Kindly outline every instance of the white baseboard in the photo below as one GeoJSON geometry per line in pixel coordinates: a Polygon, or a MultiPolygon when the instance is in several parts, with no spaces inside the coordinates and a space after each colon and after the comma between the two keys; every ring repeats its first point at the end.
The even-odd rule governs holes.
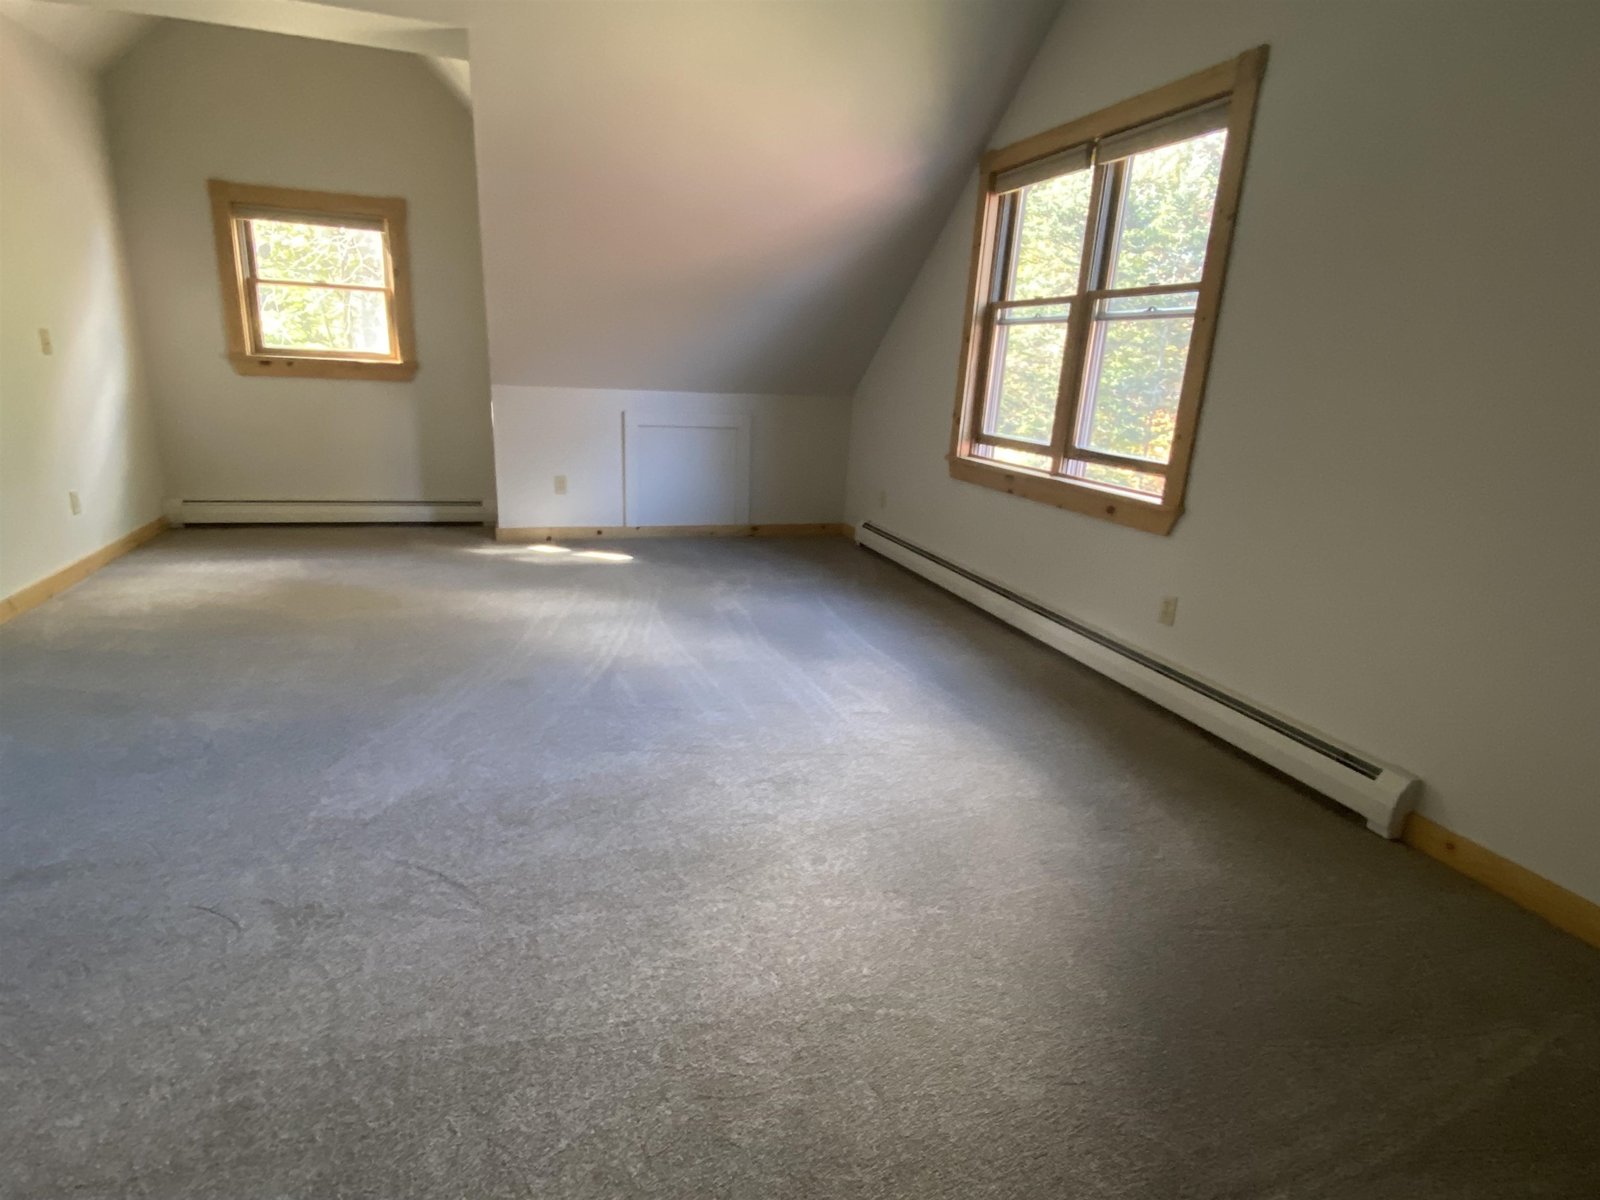
{"type": "Polygon", "coordinates": [[[200,524],[425,523],[451,523],[476,524],[493,523],[493,511],[489,505],[474,501],[254,501],[185,500],[167,503],[168,520],[174,525],[200,524]]]}
{"type": "Polygon", "coordinates": [[[1046,644],[1096,670],[1359,814],[1373,831],[1393,840],[1400,837],[1420,785],[1411,773],[1375,761],[1221,689],[1061,615],[999,585],[868,523],[857,528],[857,543],[897,563],[1046,644]]]}

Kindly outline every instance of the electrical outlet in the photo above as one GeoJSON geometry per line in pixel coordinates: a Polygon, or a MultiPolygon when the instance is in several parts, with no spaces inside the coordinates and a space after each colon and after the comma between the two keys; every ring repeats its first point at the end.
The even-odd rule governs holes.
{"type": "Polygon", "coordinates": [[[1174,625],[1177,617],[1178,597],[1174,596],[1169,596],[1162,599],[1158,614],[1159,623],[1169,626],[1174,625]]]}
{"type": "Polygon", "coordinates": [[[554,478],[554,493],[560,495],[567,494],[568,488],[567,476],[563,475],[556,475],[554,478]]]}
{"type": "Polygon", "coordinates": [[[53,354],[53,345],[49,329],[42,327],[38,329],[38,335],[40,350],[43,355],[49,356],[53,354]]]}
{"type": "Polygon", "coordinates": [[[82,507],[80,495],[77,491],[73,490],[68,492],[69,505],[72,515],[80,515],[82,511],[82,507]]]}

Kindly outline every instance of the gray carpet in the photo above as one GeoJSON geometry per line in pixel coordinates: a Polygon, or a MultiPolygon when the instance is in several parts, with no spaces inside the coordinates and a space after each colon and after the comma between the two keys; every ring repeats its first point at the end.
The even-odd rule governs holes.
{"type": "Polygon", "coordinates": [[[499,547],[464,529],[269,529],[177,531],[0,630],[4,752],[0,1190],[7,1197],[735,1198],[1268,1197],[1412,1200],[1600,1196],[1600,955],[1415,853],[1385,842],[1178,721],[842,540],[607,542],[630,561],[499,547]]]}

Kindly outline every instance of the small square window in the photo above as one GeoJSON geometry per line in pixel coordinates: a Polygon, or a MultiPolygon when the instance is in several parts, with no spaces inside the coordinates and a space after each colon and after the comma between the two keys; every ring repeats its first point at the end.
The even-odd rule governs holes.
{"type": "Polygon", "coordinates": [[[250,186],[212,180],[210,185],[230,361],[240,373],[323,378],[405,380],[414,376],[403,200],[250,186]]]}

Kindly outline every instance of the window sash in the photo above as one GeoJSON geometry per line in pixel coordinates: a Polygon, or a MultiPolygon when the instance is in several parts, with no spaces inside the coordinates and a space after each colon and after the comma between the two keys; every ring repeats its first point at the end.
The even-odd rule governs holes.
{"type": "MultiPolygon", "coordinates": [[[[1226,105],[1213,104],[1150,124],[1151,145],[1136,142],[1144,126],[1117,136],[1136,148],[1126,154],[1096,160],[1084,233],[1078,290],[1069,295],[1007,299],[1016,275],[1023,187],[1084,168],[1075,149],[1040,161],[1048,166],[1065,168],[1040,171],[1018,168],[996,179],[989,198],[998,205],[996,246],[990,274],[990,293],[982,318],[983,358],[979,366],[971,440],[972,444],[1048,455],[1050,477],[1123,494],[1150,504],[1166,499],[1068,475],[1070,463],[1090,463],[1126,469],[1167,479],[1170,462],[1110,452],[1088,445],[1084,406],[1091,382],[1097,328],[1106,321],[1194,318],[1195,308],[1154,313],[1104,312],[1105,300],[1200,292],[1201,279],[1132,287],[1109,287],[1127,198],[1129,155],[1225,126],[1226,105]],[[995,351],[1000,327],[1020,324],[1064,324],[1066,341],[1050,440],[1038,442],[986,432],[997,417],[1002,388],[995,351]],[[1028,309],[1068,307],[1068,316],[1026,316],[1028,309]],[[1192,124],[1197,128],[1176,138],[1162,137],[1169,130],[1185,130],[1192,124]]],[[[1185,377],[1191,367],[1186,350],[1185,377]]]]}
{"type": "Polygon", "coordinates": [[[244,222],[259,220],[281,223],[365,230],[387,233],[386,223],[383,218],[332,212],[320,212],[247,204],[231,204],[230,211],[235,220],[244,222]]]}
{"type": "Polygon", "coordinates": [[[247,206],[232,207],[240,265],[240,279],[246,299],[246,319],[249,353],[253,355],[387,363],[401,361],[395,317],[394,276],[387,223],[383,220],[333,214],[305,214],[247,206]],[[272,345],[262,335],[260,289],[261,285],[315,288],[335,291],[379,293],[383,296],[389,349],[383,352],[272,345]],[[284,221],[328,227],[373,230],[383,235],[385,279],[384,285],[344,284],[306,279],[259,276],[249,223],[256,219],[284,221]]]}

